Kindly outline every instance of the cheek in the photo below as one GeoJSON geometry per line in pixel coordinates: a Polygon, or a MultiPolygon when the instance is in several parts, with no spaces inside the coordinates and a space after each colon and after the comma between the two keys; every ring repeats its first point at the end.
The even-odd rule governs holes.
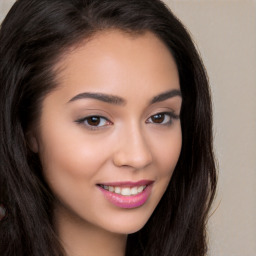
{"type": "Polygon", "coordinates": [[[182,145],[182,135],[180,127],[176,127],[178,128],[172,131],[171,131],[165,136],[159,136],[155,141],[154,139],[154,144],[151,148],[155,149],[154,150],[155,167],[156,173],[155,172],[156,178],[156,183],[154,189],[154,194],[156,201],[159,201],[167,188],[179,158],[182,145]]]}
{"type": "Polygon", "coordinates": [[[79,185],[81,182],[86,180],[88,182],[88,186],[93,185],[89,183],[95,175],[99,172],[102,166],[108,158],[107,151],[103,147],[104,141],[101,143],[97,142],[93,136],[85,136],[81,129],[59,129],[49,127],[43,131],[43,135],[41,139],[40,148],[39,152],[44,172],[45,177],[51,187],[56,188],[59,186],[64,187],[73,184],[79,185]]]}
{"type": "Polygon", "coordinates": [[[153,146],[156,164],[159,166],[159,175],[168,177],[170,178],[174,170],[179,158],[181,150],[182,144],[182,138],[181,131],[179,128],[176,132],[169,135],[171,136],[162,137],[157,139],[154,146],[153,146]]]}

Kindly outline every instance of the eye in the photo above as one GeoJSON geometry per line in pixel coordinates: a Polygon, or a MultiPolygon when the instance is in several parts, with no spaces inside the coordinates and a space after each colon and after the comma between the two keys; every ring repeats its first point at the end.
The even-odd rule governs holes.
{"type": "Polygon", "coordinates": [[[146,123],[160,124],[164,125],[168,125],[172,124],[173,120],[174,119],[178,119],[179,117],[173,113],[171,112],[165,112],[163,113],[158,113],[154,115],[153,115],[149,118],[147,119],[146,123]]]}
{"type": "Polygon", "coordinates": [[[96,129],[98,128],[107,126],[112,124],[107,118],[100,116],[96,116],[96,115],[94,116],[90,116],[80,119],[76,121],[77,123],[82,124],[89,128],[90,129],[96,129]]]}

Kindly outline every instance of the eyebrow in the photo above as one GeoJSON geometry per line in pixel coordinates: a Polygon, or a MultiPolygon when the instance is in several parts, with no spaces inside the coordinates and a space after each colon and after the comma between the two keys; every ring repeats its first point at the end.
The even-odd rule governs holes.
{"type": "Polygon", "coordinates": [[[91,93],[85,92],[80,94],[79,94],[72,98],[72,99],[68,101],[71,102],[82,99],[94,99],[108,103],[116,105],[125,105],[126,103],[126,101],[122,98],[121,97],[107,94],[99,93],[91,93]]]}
{"type": "MultiPolygon", "coordinates": [[[[126,104],[126,100],[118,96],[101,93],[95,93],[83,92],[85,93],[81,93],[75,96],[68,101],[68,103],[71,102],[78,100],[85,99],[94,99],[111,104],[116,105],[124,105],[126,104]]],[[[180,96],[181,98],[181,94],[180,90],[176,89],[175,89],[160,94],[152,98],[152,100],[150,100],[150,104],[152,104],[167,100],[168,99],[176,96],[180,96]]]]}
{"type": "Polygon", "coordinates": [[[160,94],[154,97],[150,102],[150,104],[152,104],[167,100],[168,99],[173,97],[178,96],[182,97],[181,94],[180,90],[176,89],[172,90],[171,90],[160,94]]]}

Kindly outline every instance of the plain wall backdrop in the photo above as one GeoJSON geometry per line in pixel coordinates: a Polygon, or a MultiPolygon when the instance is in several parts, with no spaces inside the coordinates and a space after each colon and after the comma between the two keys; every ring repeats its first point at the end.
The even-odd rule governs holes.
{"type": "MultiPolygon", "coordinates": [[[[164,0],[190,31],[194,40],[197,45],[207,69],[212,90],[214,109],[214,139],[216,155],[219,163],[219,176],[218,193],[213,207],[208,229],[209,243],[209,256],[256,256],[256,1],[252,0],[168,0],[164,0]]],[[[14,1],[10,0],[0,0],[0,22],[4,17],[14,1]]]]}
{"type": "Polygon", "coordinates": [[[219,175],[218,194],[212,212],[216,207],[217,209],[210,219],[209,228],[210,256],[256,256],[256,250],[256,2],[247,0],[233,1],[210,0],[199,1],[194,0],[180,1],[168,1],[171,8],[189,29],[200,51],[208,72],[213,95],[214,111],[214,126],[216,155],[219,162],[219,175]]]}

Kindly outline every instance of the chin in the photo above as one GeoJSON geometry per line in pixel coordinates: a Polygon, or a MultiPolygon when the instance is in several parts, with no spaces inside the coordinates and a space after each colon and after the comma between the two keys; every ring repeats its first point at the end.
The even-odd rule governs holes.
{"type": "Polygon", "coordinates": [[[105,227],[105,229],[111,232],[112,233],[122,234],[126,235],[131,234],[137,232],[143,228],[147,222],[151,215],[153,211],[148,212],[132,209],[134,210],[127,210],[126,209],[127,213],[119,215],[118,217],[114,217],[109,221],[105,227]],[[131,211],[135,211],[136,212],[131,212],[131,211]]]}

